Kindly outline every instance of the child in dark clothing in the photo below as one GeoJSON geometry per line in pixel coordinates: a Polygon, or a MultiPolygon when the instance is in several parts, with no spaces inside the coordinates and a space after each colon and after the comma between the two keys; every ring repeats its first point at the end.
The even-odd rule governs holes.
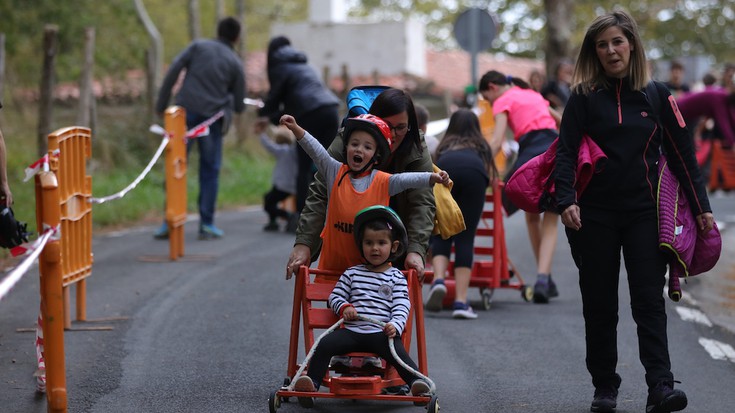
{"type": "Polygon", "coordinates": [[[280,207],[279,203],[296,193],[297,161],[296,143],[293,134],[285,127],[276,128],[272,139],[265,133],[264,128],[259,127],[259,136],[261,143],[276,159],[272,177],[272,188],[264,197],[264,208],[269,218],[269,223],[264,227],[264,231],[279,231],[279,226],[276,219],[281,218],[287,221],[286,230],[290,232],[295,231],[295,222],[293,214],[280,207]]]}

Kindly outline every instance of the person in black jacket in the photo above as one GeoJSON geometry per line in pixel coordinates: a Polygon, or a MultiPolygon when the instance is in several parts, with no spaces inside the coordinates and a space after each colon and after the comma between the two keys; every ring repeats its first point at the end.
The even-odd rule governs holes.
{"type": "Polygon", "coordinates": [[[675,389],[668,347],[664,291],[667,257],[658,247],[658,230],[656,197],[658,173],[657,161],[663,148],[671,169],[679,181],[688,199],[700,231],[711,231],[714,221],[703,181],[696,162],[693,145],[675,102],[664,85],[656,82],[660,102],[658,115],[644,92],[649,80],[645,53],[636,22],[624,11],[615,11],[596,18],[586,32],[576,65],[571,96],[563,113],[556,162],[557,167],[556,186],[558,207],[579,275],[586,335],[586,362],[595,390],[591,408],[593,412],[614,412],[621,378],[616,371],[617,355],[618,289],[621,249],[627,273],[633,318],[637,326],[640,356],[648,388],[647,413],[680,411],[687,406],[687,397],[683,391],[675,389]],[[573,187],[579,142],[585,134],[589,135],[609,158],[603,170],[595,174],[582,194],[577,195],[573,187]]]}
{"type": "MultiPolygon", "coordinates": [[[[339,100],[334,93],[330,91],[320,79],[316,70],[307,64],[307,55],[293,48],[289,39],[283,36],[278,36],[271,39],[267,53],[267,69],[270,88],[263,107],[258,111],[259,118],[257,122],[261,124],[270,122],[276,126],[284,113],[291,114],[302,127],[307,130],[326,148],[330,145],[337,133],[339,126],[339,100]]],[[[307,153],[300,147],[297,149],[298,157],[297,192],[297,213],[293,215],[287,227],[288,231],[295,232],[299,215],[304,206],[308,192],[308,188],[314,174],[313,162],[307,153]]]]}

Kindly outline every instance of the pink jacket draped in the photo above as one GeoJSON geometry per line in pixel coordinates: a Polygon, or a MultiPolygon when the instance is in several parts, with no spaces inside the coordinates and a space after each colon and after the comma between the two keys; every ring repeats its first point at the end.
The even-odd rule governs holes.
{"type": "MultiPolygon", "coordinates": [[[[506,197],[521,209],[527,212],[540,213],[549,210],[555,211],[555,190],[553,177],[558,137],[545,152],[533,158],[518,169],[509,179],[504,188],[506,197]]],[[[602,170],[607,157],[595,142],[588,136],[584,135],[579,145],[576,174],[575,187],[578,199],[590,181],[593,174],[602,170]]]]}

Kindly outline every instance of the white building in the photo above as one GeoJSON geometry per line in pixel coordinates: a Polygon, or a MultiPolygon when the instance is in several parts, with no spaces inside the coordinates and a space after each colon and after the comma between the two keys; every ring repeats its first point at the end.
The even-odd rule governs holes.
{"type": "Polygon", "coordinates": [[[424,23],[411,19],[400,22],[380,22],[348,21],[347,16],[347,8],[345,0],[310,0],[309,21],[296,23],[275,23],[271,28],[271,37],[281,35],[288,37],[295,48],[306,53],[310,64],[320,72],[327,68],[332,75],[342,73],[344,65],[351,76],[363,76],[378,73],[382,75],[410,74],[424,78],[427,74],[425,32],[424,23]]]}

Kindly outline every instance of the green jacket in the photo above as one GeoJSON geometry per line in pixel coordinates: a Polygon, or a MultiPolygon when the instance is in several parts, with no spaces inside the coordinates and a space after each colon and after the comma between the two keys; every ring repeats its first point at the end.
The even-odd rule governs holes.
{"type": "MultiPolygon", "coordinates": [[[[435,202],[432,188],[420,188],[407,190],[396,195],[391,198],[390,205],[400,216],[407,230],[409,243],[407,251],[418,253],[425,261],[430,237],[434,226],[435,208],[435,202]]],[[[321,240],[320,235],[325,223],[327,204],[327,189],[323,175],[317,172],[313,181],[310,186],[309,194],[301,214],[297,230],[295,244],[304,244],[310,248],[313,262],[318,257],[321,246],[321,240]]],[[[407,172],[433,172],[431,158],[422,135],[421,141],[423,149],[421,153],[413,143],[407,141],[398,148],[389,164],[383,170],[390,173],[407,172]]],[[[341,129],[328,149],[331,156],[340,161],[345,162],[342,135],[341,129]]]]}

